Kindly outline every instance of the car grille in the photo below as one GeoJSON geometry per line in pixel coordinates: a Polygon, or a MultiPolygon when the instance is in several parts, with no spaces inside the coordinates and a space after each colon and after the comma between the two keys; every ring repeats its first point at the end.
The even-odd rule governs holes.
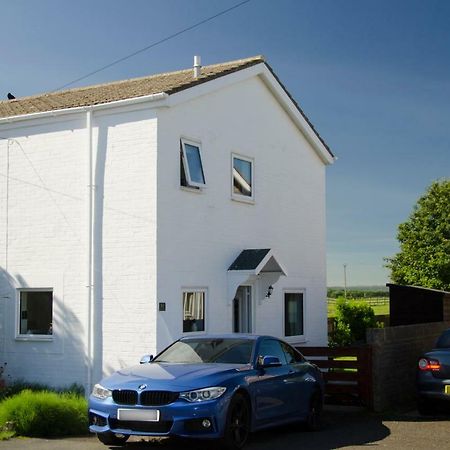
{"type": "Polygon", "coordinates": [[[115,403],[122,405],[135,405],[139,403],[144,406],[159,406],[169,404],[175,401],[179,397],[178,393],[167,391],[144,391],[140,393],[140,397],[138,396],[138,392],[133,390],[113,390],[112,397],[115,403]]]}
{"type": "Polygon", "coordinates": [[[143,391],[140,396],[140,403],[145,406],[156,406],[165,405],[173,402],[179,397],[178,393],[167,391],[143,391]]]}
{"type": "Polygon", "coordinates": [[[122,429],[137,432],[160,433],[168,433],[172,427],[173,421],[148,422],[144,421],[123,421],[115,419],[109,419],[110,428],[113,430],[118,430],[122,429]]]}
{"type": "Polygon", "coordinates": [[[137,403],[138,395],[136,391],[132,390],[113,390],[112,397],[115,403],[119,404],[128,405],[134,405],[137,403]]]}

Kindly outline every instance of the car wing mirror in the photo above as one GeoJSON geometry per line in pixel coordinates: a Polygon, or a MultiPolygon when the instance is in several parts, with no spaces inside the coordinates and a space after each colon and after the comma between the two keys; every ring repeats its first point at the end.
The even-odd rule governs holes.
{"type": "Polygon", "coordinates": [[[154,359],[153,355],[146,355],[142,356],[142,357],[140,361],[140,364],[145,364],[149,363],[154,359]]]}
{"type": "Polygon", "coordinates": [[[259,356],[258,361],[258,368],[281,367],[282,365],[278,357],[268,355],[266,356],[259,356]]]}

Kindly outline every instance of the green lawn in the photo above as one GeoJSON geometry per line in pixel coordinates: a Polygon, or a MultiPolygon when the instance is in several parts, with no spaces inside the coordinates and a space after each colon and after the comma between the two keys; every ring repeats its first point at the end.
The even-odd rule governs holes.
{"type": "MultiPolygon", "coordinates": [[[[361,299],[361,301],[367,301],[371,306],[374,309],[375,315],[389,315],[389,302],[388,298],[385,299],[361,299]]],[[[328,317],[334,317],[336,309],[336,302],[329,299],[327,304],[328,306],[328,317]]]]}

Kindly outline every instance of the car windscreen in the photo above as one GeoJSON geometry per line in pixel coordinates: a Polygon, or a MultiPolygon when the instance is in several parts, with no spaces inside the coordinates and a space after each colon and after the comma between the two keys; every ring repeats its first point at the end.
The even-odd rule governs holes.
{"type": "Polygon", "coordinates": [[[436,344],[436,348],[450,348],[450,330],[448,330],[441,335],[436,344]]]}
{"type": "Polygon", "coordinates": [[[172,346],[169,347],[156,357],[152,362],[187,363],[217,363],[240,364],[250,364],[254,341],[241,339],[197,339],[193,338],[175,342],[172,346]]]}

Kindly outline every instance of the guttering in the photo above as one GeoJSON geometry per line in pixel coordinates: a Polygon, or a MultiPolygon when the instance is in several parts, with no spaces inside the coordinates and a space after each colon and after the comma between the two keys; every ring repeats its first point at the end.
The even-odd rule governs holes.
{"type": "Polygon", "coordinates": [[[169,97],[169,94],[163,92],[159,93],[144,96],[120,100],[94,105],[90,105],[46,111],[0,118],[0,124],[17,122],[27,120],[73,114],[77,114],[84,113],[88,110],[100,110],[149,102],[164,101],[169,97]]]}

